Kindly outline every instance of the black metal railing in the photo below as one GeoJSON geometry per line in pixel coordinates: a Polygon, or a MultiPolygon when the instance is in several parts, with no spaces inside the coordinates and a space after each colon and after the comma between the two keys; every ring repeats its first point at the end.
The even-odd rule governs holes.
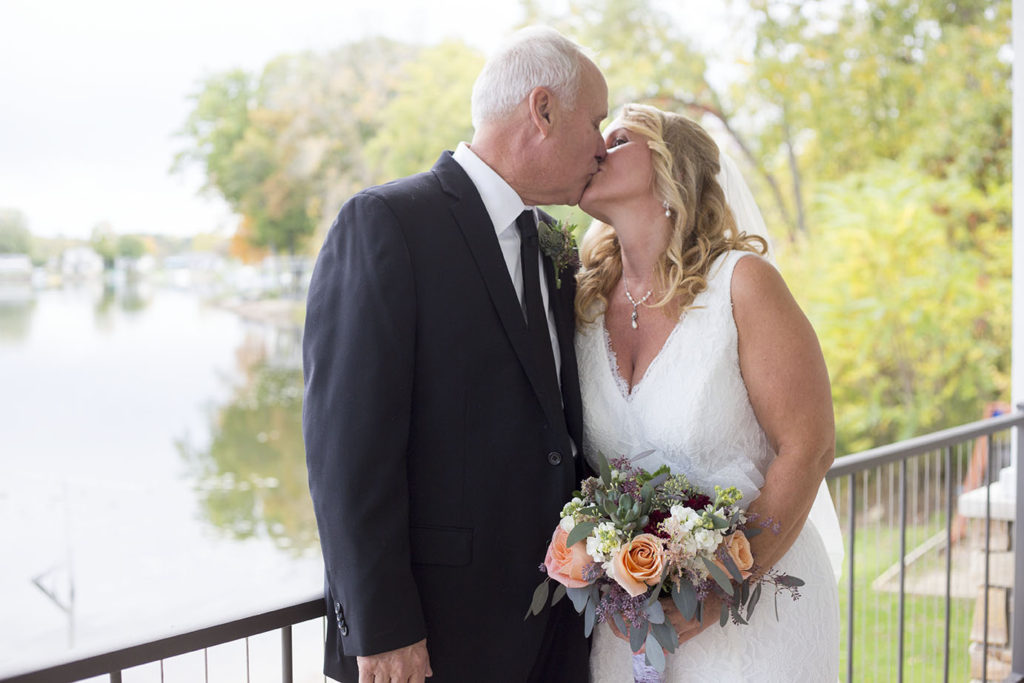
{"type": "Polygon", "coordinates": [[[322,596],[316,595],[307,600],[220,623],[213,624],[156,640],[129,645],[116,649],[52,663],[44,668],[13,674],[1,683],[69,683],[97,676],[109,676],[110,683],[120,683],[125,670],[148,663],[161,662],[180,655],[207,650],[221,644],[242,640],[276,630],[280,631],[281,679],[282,683],[293,683],[293,653],[292,626],[323,617],[325,612],[322,596]]]}
{"type": "MultiPolygon", "coordinates": [[[[1016,497],[1015,507],[992,514],[999,469],[1010,463],[1012,449],[1021,463],[1023,412],[1016,412],[836,459],[827,477],[847,541],[845,571],[840,587],[845,600],[842,649],[846,681],[961,680],[973,679],[1024,682],[1024,605],[1013,595],[1011,640],[1005,642],[1013,662],[997,661],[1006,670],[994,679],[989,628],[993,553],[1010,554],[1024,543],[1024,528],[1008,522],[1024,513],[1024,496],[1016,497]],[[981,624],[979,647],[971,645],[966,623],[981,624]],[[966,496],[984,503],[968,517],[960,507],[966,496]],[[972,557],[981,559],[981,575],[976,583],[970,579],[972,557]],[[1004,540],[1005,551],[994,551],[993,530],[1004,540]],[[908,624],[916,628],[909,643],[908,624]],[[982,599],[969,597],[980,588],[982,599]],[[971,648],[981,653],[971,660],[971,648]]],[[[119,683],[124,670],[190,653],[280,630],[281,681],[293,682],[292,626],[324,617],[323,601],[316,595],[307,600],[159,639],[50,664],[33,670],[7,673],[0,683],[67,683],[101,675],[119,683]]],[[[1013,567],[1011,585],[1024,585],[1024,562],[1013,567]]],[[[1024,468],[1019,468],[1013,485],[1020,491],[1024,468]]]]}
{"type": "Polygon", "coordinates": [[[1024,608],[1010,610],[1011,586],[1024,580],[1016,567],[1007,573],[1004,561],[998,579],[992,578],[992,556],[1012,559],[1013,549],[1023,542],[1020,528],[1012,524],[1014,510],[1004,505],[1020,488],[1020,471],[1014,481],[1000,482],[999,471],[1011,464],[1014,447],[1019,457],[1022,440],[1015,437],[1024,423],[1024,413],[1016,412],[839,458],[826,476],[844,529],[847,555],[840,588],[843,593],[843,657],[845,681],[1009,680],[1013,671],[1024,671],[1022,627],[1008,629],[1007,614],[990,613],[993,592],[1005,602],[995,604],[1019,620],[1024,608]],[[1004,628],[994,643],[989,630],[994,621],[1004,628]],[[994,494],[1003,505],[993,514],[994,494]],[[1000,544],[994,547],[993,532],[1000,534],[1000,544]]]}

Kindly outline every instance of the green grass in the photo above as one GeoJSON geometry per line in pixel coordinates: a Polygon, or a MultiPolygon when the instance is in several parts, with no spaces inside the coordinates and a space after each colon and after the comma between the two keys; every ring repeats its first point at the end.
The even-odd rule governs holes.
{"type": "MultiPolygon", "coordinates": [[[[897,681],[899,636],[899,594],[872,589],[872,582],[899,559],[899,528],[871,527],[857,530],[855,553],[853,681],[897,681]]],[[[945,600],[943,596],[915,596],[908,593],[905,599],[905,617],[903,681],[944,681],[944,648],[945,600]]],[[[968,641],[974,600],[952,598],[951,602],[950,625],[949,681],[969,681],[968,641]]],[[[840,585],[840,598],[842,645],[840,660],[841,679],[846,680],[847,655],[848,579],[845,568],[840,585]]],[[[944,551],[934,550],[907,568],[908,581],[928,569],[943,569],[945,565],[944,551]]],[[[907,547],[908,552],[945,527],[940,520],[931,524],[907,528],[907,547]]]]}

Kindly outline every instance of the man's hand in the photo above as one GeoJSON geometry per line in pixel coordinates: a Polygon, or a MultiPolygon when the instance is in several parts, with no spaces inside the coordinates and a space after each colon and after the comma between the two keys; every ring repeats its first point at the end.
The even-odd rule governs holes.
{"type": "Polygon", "coordinates": [[[425,639],[406,647],[370,656],[358,656],[359,683],[424,683],[424,678],[432,676],[425,639]]]}

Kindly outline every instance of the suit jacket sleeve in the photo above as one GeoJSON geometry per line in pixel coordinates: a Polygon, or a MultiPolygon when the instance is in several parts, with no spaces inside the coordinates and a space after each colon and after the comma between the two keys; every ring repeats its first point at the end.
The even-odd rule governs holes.
{"type": "Polygon", "coordinates": [[[303,348],[305,387],[303,422],[310,490],[316,515],[330,591],[341,606],[348,631],[341,641],[346,655],[365,655],[388,651],[414,643],[427,635],[418,592],[411,570],[408,502],[407,454],[414,366],[415,296],[410,257],[396,218],[382,198],[362,193],[347,201],[327,236],[316,265],[309,290],[303,348]]]}

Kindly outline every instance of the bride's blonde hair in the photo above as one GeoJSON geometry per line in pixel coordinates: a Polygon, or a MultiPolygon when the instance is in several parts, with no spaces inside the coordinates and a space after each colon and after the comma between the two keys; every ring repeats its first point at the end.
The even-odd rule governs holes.
{"type": "MultiPolygon", "coordinates": [[[[739,232],[716,176],[720,169],[718,146],[700,125],[686,117],[640,104],[626,104],[620,118],[624,128],[645,138],[652,153],[653,176],[652,191],[656,199],[667,202],[673,217],[669,245],[656,263],[655,274],[656,291],[665,293],[652,306],[656,307],[673,306],[672,313],[678,316],[691,306],[696,296],[707,288],[707,275],[713,261],[726,250],[741,250],[767,254],[767,242],[759,236],[739,232]]],[[[578,287],[575,305],[578,321],[590,323],[606,308],[609,294],[622,276],[622,261],[619,241],[613,227],[596,220],[586,232],[581,245],[581,269],[577,276],[578,287]]]]}

